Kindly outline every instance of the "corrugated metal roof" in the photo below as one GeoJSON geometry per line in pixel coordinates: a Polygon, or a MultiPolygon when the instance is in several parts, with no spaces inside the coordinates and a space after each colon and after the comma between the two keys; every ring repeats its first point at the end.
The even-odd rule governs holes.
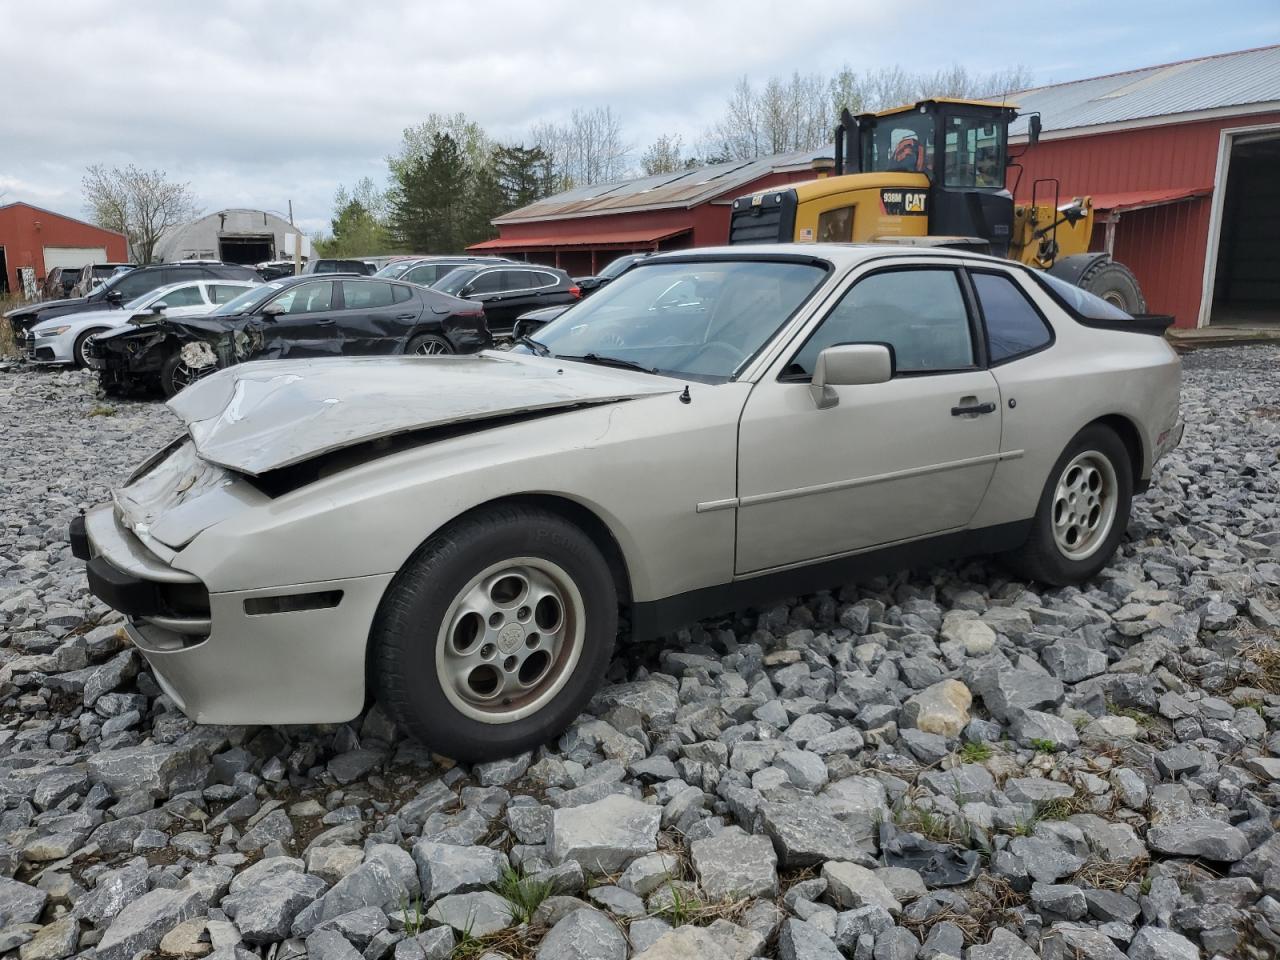
{"type": "Polygon", "coordinates": [[[510,222],[607,214],[626,211],[691,207],[724,194],[774,172],[808,167],[815,158],[831,158],[833,148],[826,146],[820,148],[707,166],[665,174],[598,184],[562,192],[497,218],[493,222],[499,225],[510,222]]]}
{"type": "Polygon", "coordinates": [[[611,231],[591,231],[576,235],[554,235],[534,237],[514,237],[489,239],[469,246],[467,250],[555,248],[573,246],[598,246],[644,244],[653,243],[690,232],[690,227],[663,228],[611,231]]]}
{"type": "Polygon", "coordinates": [[[1097,210],[1117,213],[1149,208],[1183,201],[1209,195],[1212,191],[1212,185],[1195,187],[1142,190],[1093,194],[1091,196],[1093,207],[1097,210]]]}
{"type": "Polygon", "coordinates": [[[1027,133],[1027,114],[1039,111],[1044,131],[1068,130],[1103,124],[1121,123],[1200,111],[1280,101],[1280,44],[1031,89],[1010,96],[1011,102],[1017,102],[1022,117],[1010,126],[1011,137],[1027,133]]]}

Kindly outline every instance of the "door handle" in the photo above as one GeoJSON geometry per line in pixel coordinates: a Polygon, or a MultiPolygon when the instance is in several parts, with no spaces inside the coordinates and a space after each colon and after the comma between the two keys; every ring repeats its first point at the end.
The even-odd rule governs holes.
{"type": "Polygon", "coordinates": [[[412,320],[416,318],[418,314],[410,313],[401,314],[395,315],[394,319],[399,320],[412,320]]]}
{"type": "Polygon", "coordinates": [[[951,407],[951,415],[954,417],[969,415],[979,415],[993,413],[996,409],[996,405],[992,402],[957,406],[951,407]]]}

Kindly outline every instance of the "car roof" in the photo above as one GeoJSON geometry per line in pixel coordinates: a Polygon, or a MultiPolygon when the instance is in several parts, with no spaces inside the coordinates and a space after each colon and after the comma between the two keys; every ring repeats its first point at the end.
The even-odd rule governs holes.
{"type": "Polygon", "coordinates": [[[693,259],[753,259],[763,257],[811,257],[829,261],[837,267],[847,267],[873,259],[922,258],[956,258],[1008,266],[1014,265],[1013,261],[957,248],[888,243],[778,243],[774,244],[745,244],[702,247],[656,253],[645,258],[646,264],[693,259]]]}

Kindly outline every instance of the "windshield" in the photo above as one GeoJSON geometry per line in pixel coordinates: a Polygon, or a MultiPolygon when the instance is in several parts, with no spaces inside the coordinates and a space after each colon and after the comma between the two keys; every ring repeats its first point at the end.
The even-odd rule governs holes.
{"type": "Polygon", "coordinates": [[[432,288],[451,295],[457,295],[476,274],[477,270],[460,268],[452,270],[432,284],[432,288]]]}
{"type": "Polygon", "coordinates": [[[223,316],[236,315],[249,312],[271,296],[283,289],[283,285],[279,283],[268,283],[260,286],[254,286],[212,311],[212,316],[223,316]]]}
{"type": "Polygon", "coordinates": [[[718,261],[641,263],[537,332],[536,342],[558,357],[619,365],[634,365],[650,371],[714,382],[730,379],[768,341],[824,279],[827,270],[810,262],[719,260],[718,261]]]}
{"type": "Polygon", "coordinates": [[[905,111],[877,118],[874,127],[863,136],[863,171],[868,172],[917,172],[932,176],[934,165],[934,121],[932,115],[911,111],[905,111]]]}

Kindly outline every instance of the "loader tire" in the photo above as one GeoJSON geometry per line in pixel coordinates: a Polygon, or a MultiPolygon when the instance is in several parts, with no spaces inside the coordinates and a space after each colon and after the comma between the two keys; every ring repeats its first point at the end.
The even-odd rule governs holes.
{"type": "Polygon", "coordinates": [[[1101,260],[1086,271],[1077,282],[1079,287],[1132,315],[1146,314],[1148,308],[1136,277],[1126,266],[1113,260],[1101,260]]]}

